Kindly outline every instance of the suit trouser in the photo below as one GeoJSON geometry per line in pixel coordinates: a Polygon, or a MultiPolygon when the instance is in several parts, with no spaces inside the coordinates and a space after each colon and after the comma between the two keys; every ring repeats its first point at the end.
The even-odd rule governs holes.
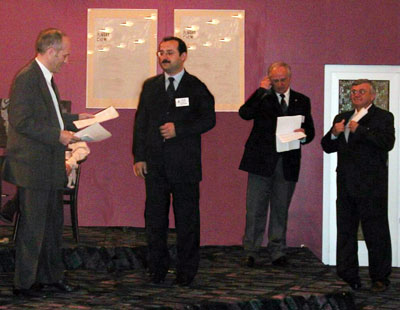
{"type": "MultiPolygon", "coordinates": [[[[358,243],[357,234],[360,221],[368,251],[369,265],[369,273],[372,281],[381,281],[388,283],[388,278],[391,272],[391,268],[392,258],[390,233],[388,221],[388,216],[387,197],[352,197],[343,186],[338,190],[337,207],[337,274],[344,280],[348,282],[359,281],[358,243]]],[[[338,183],[338,188],[342,185],[338,183]]]]}
{"type": "Polygon", "coordinates": [[[16,253],[15,264],[14,287],[22,289],[29,289],[35,282],[45,284],[49,284],[57,282],[62,279],[64,267],[62,260],[61,248],[62,244],[63,218],[62,191],[50,190],[36,190],[19,187],[18,189],[20,214],[19,226],[16,238],[16,253]]]}
{"type": "Polygon", "coordinates": [[[265,232],[268,209],[270,209],[269,220],[268,238],[269,240],[267,249],[273,261],[285,255],[286,245],[286,237],[288,214],[289,207],[295,188],[296,182],[288,181],[284,178],[282,161],[281,157],[277,163],[274,174],[270,177],[266,177],[250,173],[248,176],[248,182],[246,198],[246,223],[245,234],[243,238],[243,245],[247,255],[257,255],[261,246],[265,232]]]}
{"type": "Polygon", "coordinates": [[[172,195],[173,207],[177,237],[177,254],[178,258],[177,269],[177,276],[186,278],[192,280],[197,273],[199,262],[200,228],[199,203],[199,183],[178,183],[170,184],[164,177],[160,176],[148,175],[146,178],[146,200],[145,219],[147,239],[149,251],[149,263],[150,271],[165,276],[169,267],[169,257],[167,241],[169,221],[169,208],[172,195]]]}

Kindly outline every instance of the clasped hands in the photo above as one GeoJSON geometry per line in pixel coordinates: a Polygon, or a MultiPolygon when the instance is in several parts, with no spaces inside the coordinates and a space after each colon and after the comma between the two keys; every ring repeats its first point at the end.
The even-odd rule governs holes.
{"type": "MultiPolygon", "coordinates": [[[[74,143],[80,141],[80,138],[74,136],[74,132],[73,132],[66,130],[62,130],[60,131],[59,142],[66,146],[71,143],[74,143]]],[[[82,113],[80,114],[79,115],[79,120],[85,119],[94,118],[95,116],[89,113],[82,113]]]]}
{"type": "MultiPolygon", "coordinates": [[[[335,123],[331,131],[334,136],[338,136],[340,133],[344,132],[346,127],[345,123],[345,119],[342,119],[342,121],[335,123]]],[[[359,124],[358,123],[354,121],[350,121],[347,126],[349,128],[350,132],[354,133],[356,130],[359,124]]]]}

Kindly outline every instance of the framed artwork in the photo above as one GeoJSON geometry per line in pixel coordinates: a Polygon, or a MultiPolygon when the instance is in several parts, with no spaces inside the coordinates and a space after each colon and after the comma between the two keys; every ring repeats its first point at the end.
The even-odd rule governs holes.
{"type": "MultiPolygon", "coordinates": [[[[368,79],[373,81],[377,95],[374,104],[393,113],[395,120],[395,131],[399,133],[400,107],[400,66],[354,65],[325,65],[325,77],[324,116],[324,133],[328,132],[332,126],[333,119],[338,114],[352,109],[350,98],[350,89],[353,81],[359,79],[368,79]]],[[[322,259],[325,264],[336,265],[336,175],[337,157],[336,153],[330,154],[324,154],[323,167],[323,252],[322,259]]],[[[400,161],[399,140],[396,140],[395,147],[389,154],[389,191],[388,196],[389,222],[392,240],[393,260],[393,266],[400,266],[400,248],[398,234],[400,230],[399,219],[400,186],[398,181],[400,176],[400,161]]],[[[359,261],[361,266],[368,266],[368,254],[363,236],[360,231],[358,244],[359,248],[359,261]]]]}
{"type": "Polygon", "coordinates": [[[88,9],[87,61],[87,93],[86,108],[104,108],[109,107],[133,109],[137,107],[141,89],[144,80],[156,74],[157,30],[157,10],[115,9],[88,9]]]}
{"type": "Polygon", "coordinates": [[[205,83],[215,98],[215,104],[216,111],[237,111],[244,101],[244,35],[245,11],[241,10],[181,10],[177,9],[174,12],[175,35],[183,39],[188,47],[188,57],[185,63],[185,68],[205,83]]]}

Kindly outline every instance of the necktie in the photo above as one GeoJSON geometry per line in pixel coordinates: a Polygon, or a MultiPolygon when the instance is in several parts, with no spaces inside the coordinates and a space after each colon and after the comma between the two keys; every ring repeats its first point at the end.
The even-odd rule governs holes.
{"type": "Polygon", "coordinates": [[[283,114],[286,114],[287,110],[288,107],[286,102],[285,100],[285,96],[284,94],[280,94],[281,100],[281,102],[280,102],[283,114]]]}
{"type": "Polygon", "coordinates": [[[51,78],[51,85],[57,98],[58,103],[60,99],[59,98],[58,88],[57,87],[55,83],[53,78],[51,78]]]}
{"type": "Polygon", "coordinates": [[[169,80],[169,84],[167,88],[167,93],[170,100],[173,100],[175,95],[174,81],[174,78],[173,77],[169,77],[168,80],[169,80]]]}

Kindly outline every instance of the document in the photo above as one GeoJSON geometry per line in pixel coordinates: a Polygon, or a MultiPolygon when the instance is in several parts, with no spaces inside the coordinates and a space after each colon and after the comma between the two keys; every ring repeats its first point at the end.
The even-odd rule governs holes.
{"type": "Polygon", "coordinates": [[[91,118],[82,120],[78,120],[73,122],[78,129],[80,129],[91,125],[95,123],[99,123],[116,118],[120,115],[118,113],[116,110],[113,106],[110,106],[110,107],[101,111],[96,114],[94,118],[91,118]]]}
{"type": "Polygon", "coordinates": [[[90,142],[96,142],[101,141],[110,137],[111,137],[111,133],[108,131],[98,123],[94,123],[94,124],[79,131],[73,134],[75,136],[79,138],[83,141],[90,142]]]}
{"type": "Polygon", "coordinates": [[[304,116],[300,115],[294,116],[286,116],[277,118],[276,138],[276,146],[277,152],[282,152],[289,151],[295,149],[300,149],[300,139],[307,137],[303,132],[294,132],[294,130],[301,128],[301,125],[304,120],[304,116]]]}

